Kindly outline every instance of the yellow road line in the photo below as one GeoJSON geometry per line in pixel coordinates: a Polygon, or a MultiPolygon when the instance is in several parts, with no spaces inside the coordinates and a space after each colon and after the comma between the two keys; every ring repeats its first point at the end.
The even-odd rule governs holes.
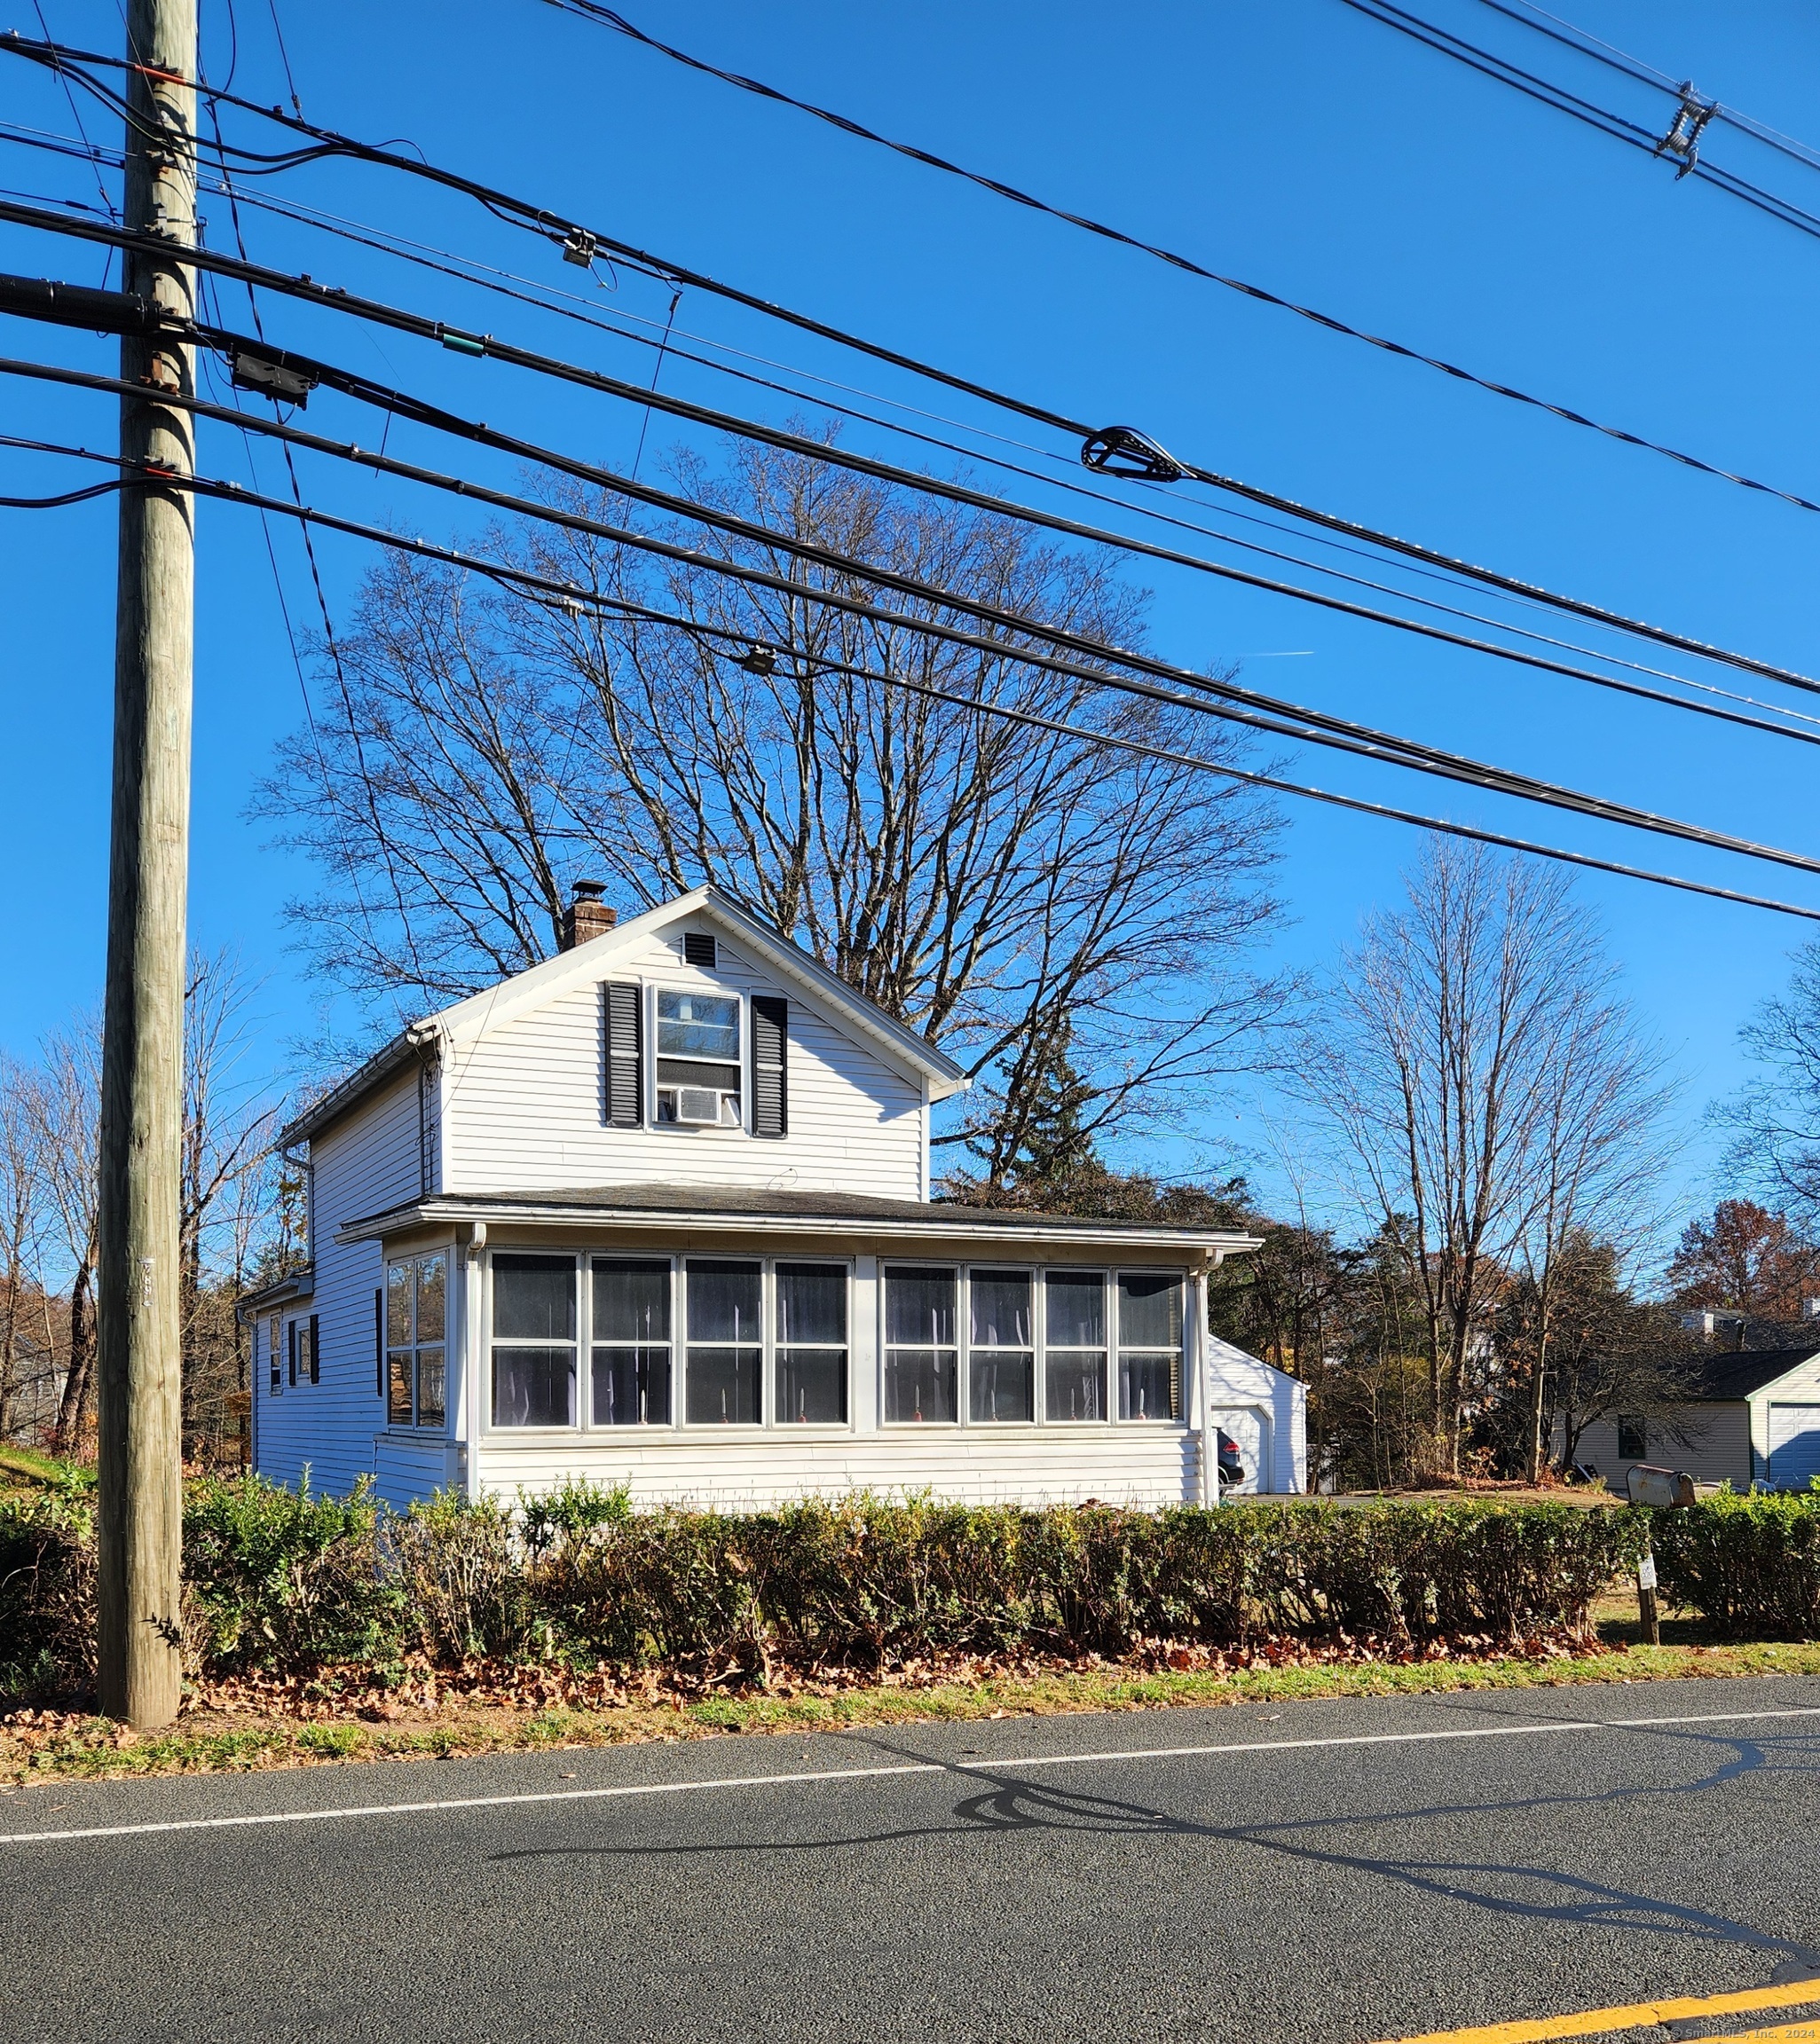
{"type": "MultiPolygon", "coordinates": [[[[1801,1982],[1701,1998],[1683,1997],[1525,2021],[1512,2021],[1399,2040],[1399,2044],[1547,2044],[1549,2040],[1589,2036],[1697,2017],[1796,2006],[1820,1999],[1820,1977],[1801,1982]]],[[[1820,2021],[1810,2021],[1745,2033],[1751,2044],[1820,2044],[1820,2021]]],[[[1744,2035],[1708,2040],[1708,2044],[1745,2044],[1744,2035]]]]}

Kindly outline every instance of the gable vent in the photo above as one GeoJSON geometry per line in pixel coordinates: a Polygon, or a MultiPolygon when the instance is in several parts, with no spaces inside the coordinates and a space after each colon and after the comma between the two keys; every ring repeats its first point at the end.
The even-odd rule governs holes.
{"type": "Polygon", "coordinates": [[[713,934],[685,932],[682,939],[684,962],[689,965],[713,970],[718,965],[717,939],[713,934]]]}

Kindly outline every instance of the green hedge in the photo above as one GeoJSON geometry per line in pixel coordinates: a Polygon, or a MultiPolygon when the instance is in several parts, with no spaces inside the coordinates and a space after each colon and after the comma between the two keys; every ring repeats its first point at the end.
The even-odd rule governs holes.
{"type": "Polygon", "coordinates": [[[1806,1493],[1720,1494],[1692,1508],[1656,1513],[1655,1546],[1661,1592],[1674,1606],[1698,1612],[1722,1639],[1820,1639],[1820,1481],[1806,1493]]]}
{"type": "MultiPolygon", "coordinates": [[[[972,1507],[862,1496],[746,1514],[629,1508],[623,1494],[579,1485],[519,1507],[445,1496],[395,1513],[362,1490],[338,1500],[248,1480],[193,1483],[185,1499],[185,1634],[193,1672],[305,1672],[342,1663],[567,1660],[764,1675],[775,1668],[890,1667],[948,1651],[1121,1655],[1148,1640],[1236,1646],[1262,1636],[1373,1639],[1397,1651],[1439,1640],[1585,1638],[1591,1599],[1639,1553],[1647,1527],[1642,1514],[1563,1505],[1416,1501],[1351,1509],[1315,1501],[1168,1509],[972,1507]]],[[[79,1692],[92,1678],[93,1513],[84,1499],[0,1499],[0,1695],[79,1692]]]]}

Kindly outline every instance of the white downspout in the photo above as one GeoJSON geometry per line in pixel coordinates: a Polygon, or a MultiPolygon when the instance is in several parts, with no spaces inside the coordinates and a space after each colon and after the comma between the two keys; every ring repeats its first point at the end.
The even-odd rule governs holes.
{"type": "Polygon", "coordinates": [[[1216,1430],[1211,1397],[1209,1325],[1209,1268],[1204,1264],[1194,1271],[1191,1281],[1194,1304],[1195,1373],[1201,1405],[1200,1474],[1201,1502],[1203,1507],[1218,1506],[1220,1500],[1216,1430]]]}

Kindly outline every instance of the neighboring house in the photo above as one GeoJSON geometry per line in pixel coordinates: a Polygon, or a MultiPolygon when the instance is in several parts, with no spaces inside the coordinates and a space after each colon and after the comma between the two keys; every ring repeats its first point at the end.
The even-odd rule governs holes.
{"type": "Polygon", "coordinates": [[[1218,1338],[1209,1335],[1210,1399],[1215,1424],[1236,1454],[1245,1476],[1225,1486],[1234,1495],[1301,1493],[1307,1489],[1306,1388],[1300,1380],[1218,1338]]]}
{"type": "Polygon", "coordinates": [[[1619,1416],[1588,1426],[1580,1436],[1576,1459],[1622,1491],[1629,1467],[1640,1462],[1684,1471],[1701,1482],[1728,1482],[1739,1491],[1757,1483],[1780,1490],[1803,1490],[1820,1472],[1820,1340],[1796,1348],[1714,1352],[1698,1356],[1689,1364],[1690,1397],[1668,1413],[1652,1418],[1619,1416]]]}
{"type": "MultiPolygon", "coordinates": [[[[712,888],[698,889],[623,924],[583,885],[560,955],[411,1027],[293,1123],[282,1140],[308,1160],[309,1267],[241,1303],[256,1335],[255,1466],[271,1479],[340,1491],[367,1473],[395,1503],[446,1486],[510,1496],[578,1477],[627,1485],[634,1498],[748,1505],[865,1488],[977,1500],[1171,1502],[1208,1495],[1214,1407],[1208,1397],[1207,1274],[1257,1239],[1233,1230],[1061,1218],[931,1203],[930,1113],[965,1083],[957,1065],[712,888]]],[[[1268,1414],[1272,1468],[1299,1468],[1297,1421],[1221,1348],[1219,1411],[1268,1414]]]]}

